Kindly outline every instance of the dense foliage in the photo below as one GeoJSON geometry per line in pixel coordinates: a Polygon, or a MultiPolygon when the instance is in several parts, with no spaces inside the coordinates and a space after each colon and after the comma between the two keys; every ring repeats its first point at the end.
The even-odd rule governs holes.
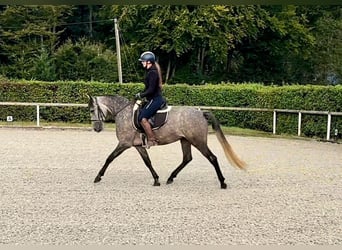
{"type": "Polygon", "coordinates": [[[0,75],[7,78],[44,80],[48,81],[71,80],[114,82],[118,79],[113,18],[117,18],[119,22],[123,69],[123,78],[125,82],[140,82],[143,74],[137,59],[142,51],[151,50],[155,52],[162,67],[165,81],[172,83],[184,82],[191,84],[230,82],[258,82],[281,85],[285,83],[306,84],[336,84],[342,81],[342,16],[341,5],[331,6],[327,5],[275,6],[250,5],[246,6],[206,5],[81,5],[74,6],[56,5],[26,6],[10,5],[0,7],[0,75]]]}
{"type": "MultiPolygon", "coordinates": [[[[185,84],[165,85],[164,90],[165,95],[170,105],[208,106],[243,107],[278,109],[310,110],[331,111],[342,112],[342,86],[332,86],[296,85],[283,87],[265,86],[258,84],[228,84],[223,84],[192,86],[185,84]]],[[[134,94],[142,90],[143,84],[139,83],[121,84],[114,84],[95,82],[39,82],[35,81],[25,82],[13,82],[2,80],[0,84],[0,102],[8,101],[54,103],[88,103],[88,95],[119,94],[133,100],[134,94]]],[[[272,131],[272,112],[230,111],[214,111],[223,125],[254,129],[270,132],[272,131]]],[[[87,108],[75,108],[41,107],[41,119],[47,121],[84,122],[89,122],[89,114],[87,108]]],[[[312,137],[317,136],[324,139],[326,132],[327,117],[322,115],[303,115],[302,129],[303,135],[312,137]]],[[[6,116],[13,115],[15,120],[26,120],[31,121],[35,119],[35,107],[11,106],[3,106],[0,110],[0,120],[6,120],[6,116]]],[[[278,118],[277,133],[283,133],[296,134],[298,114],[280,114],[278,118]]],[[[332,122],[332,129],[342,127],[342,116],[334,116],[332,122]]]]}

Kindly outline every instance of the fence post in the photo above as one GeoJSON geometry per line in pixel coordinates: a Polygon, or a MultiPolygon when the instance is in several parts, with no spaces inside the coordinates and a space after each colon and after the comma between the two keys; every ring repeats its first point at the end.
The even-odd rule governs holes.
{"type": "Polygon", "coordinates": [[[273,134],[276,134],[276,110],[274,110],[273,113],[273,134]]]}
{"type": "Polygon", "coordinates": [[[298,136],[302,135],[301,134],[301,124],[302,112],[299,111],[298,114],[298,136]]]}
{"type": "Polygon", "coordinates": [[[40,109],[39,105],[36,105],[36,122],[38,128],[40,125],[40,109]]]}
{"type": "Polygon", "coordinates": [[[327,134],[326,139],[329,140],[330,140],[330,136],[331,124],[331,114],[329,111],[328,115],[327,128],[327,134]]]}

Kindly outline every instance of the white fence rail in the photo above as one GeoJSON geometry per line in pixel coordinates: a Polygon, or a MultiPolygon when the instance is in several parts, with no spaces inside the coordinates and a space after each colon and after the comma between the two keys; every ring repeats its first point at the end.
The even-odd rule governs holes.
{"type": "MultiPolygon", "coordinates": [[[[298,113],[298,136],[301,136],[302,114],[325,115],[327,116],[327,126],[326,139],[330,141],[331,125],[331,116],[342,116],[342,112],[318,111],[297,110],[283,109],[275,109],[259,108],[227,107],[205,106],[196,106],[197,108],[205,110],[218,110],[237,111],[241,111],[264,112],[273,112],[273,134],[276,134],[277,117],[277,113],[298,113]]],[[[40,127],[40,107],[87,107],[87,104],[58,103],[37,103],[15,102],[0,102],[0,106],[36,106],[36,123],[37,127],[40,127]]]]}
{"type": "Polygon", "coordinates": [[[35,103],[17,102],[0,102],[0,106],[36,106],[36,123],[37,127],[40,127],[40,108],[41,106],[46,107],[87,107],[87,104],[80,104],[62,103],[35,103]]]}

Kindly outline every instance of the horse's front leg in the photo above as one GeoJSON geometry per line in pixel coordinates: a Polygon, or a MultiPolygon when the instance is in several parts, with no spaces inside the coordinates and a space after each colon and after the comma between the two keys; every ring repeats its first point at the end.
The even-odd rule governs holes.
{"type": "Polygon", "coordinates": [[[127,149],[131,147],[130,146],[122,144],[119,143],[115,149],[108,157],[104,165],[99,172],[94,181],[94,183],[100,182],[101,180],[101,178],[104,174],[110,163],[117,157],[127,149]]]}
{"type": "Polygon", "coordinates": [[[146,166],[147,166],[151,173],[154,179],[154,186],[160,186],[159,178],[158,174],[157,174],[152,166],[151,161],[148,154],[146,149],[140,146],[136,146],[135,148],[136,148],[143,160],[146,166]]]}
{"type": "Polygon", "coordinates": [[[191,146],[190,142],[183,138],[182,140],[181,138],[181,144],[183,155],[183,160],[181,164],[173,171],[167,181],[167,184],[169,184],[173,183],[174,178],[176,178],[179,173],[192,159],[191,146]]]}

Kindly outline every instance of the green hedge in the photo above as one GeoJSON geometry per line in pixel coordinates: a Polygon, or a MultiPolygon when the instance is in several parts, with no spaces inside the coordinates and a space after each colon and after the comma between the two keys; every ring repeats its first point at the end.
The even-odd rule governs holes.
{"type": "MultiPolygon", "coordinates": [[[[264,86],[260,84],[222,84],[220,85],[191,86],[185,85],[170,86],[164,90],[169,100],[176,104],[212,106],[233,107],[248,107],[257,108],[307,110],[332,111],[342,112],[342,86],[301,86],[303,85],[277,87],[278,86],[264,86]]],[[[227,111],[214,111],[219,118],[221,123],[227,126],[235,126],[244,128],[248,128],[271,132],[273,127],[273,112],[267,112],[227,111]]],[[[317,137],[324,138],[326,134],[327,116],[321,115],[314,115],[302,114],[302,134],[311,137],[317,137]]],[[[280,113],[277,116],[277,133],[297,134],[298,114],[280,113]]],[[[342,116],[333,116],[332,121],[332,133],[335,128],[342,132],[342,116]]]]}
{"type": "MultiPolygon", "coordinates": [[[[260,84],[230,84],[191,86],[186,84],[164,85],[164,94],[170,105],[238,107],[268,108],[306,110],[334,111],[342,112],[342,86],[333,86],[295,85],[278,87],[274,86],[264,86],[260,84]]],[[[58,103],[88,103],[87,95],[95,95],[118,94],[133,99],[135,94],[143,89],[143,84],[139,83],[118,84],[93,82],[41,82],[33,81],[27,82],[0,80],[0,102],[35,102],[58,103]]],[[[224,111],[214,111],[223,125],[254,129],[272,132],[273,112],[224,111]]],[[[89,122],[89,115],[87,109],[80,108],[41,107],[41,119],[48,121],[83,122],[89,122]]],[[[302,133],[307,136],[324,138],[326,134],[327,117],[322,115],[304,115],[302,117],[302,133]]],[[[35,107],[1,106],[0,120],[5,121],[7,115],[14,115],[15,120],[23,120],[27,121],[35,119],[35,107]]],[[[277,132],[281,133],[296,134],[298,118],[297,114],[286,114],[278,114],[277,125],[277,132]]],[[[332,133],[335,128],[342,132],[342,116],[333,116],[332,123],[332,133]]]]}

